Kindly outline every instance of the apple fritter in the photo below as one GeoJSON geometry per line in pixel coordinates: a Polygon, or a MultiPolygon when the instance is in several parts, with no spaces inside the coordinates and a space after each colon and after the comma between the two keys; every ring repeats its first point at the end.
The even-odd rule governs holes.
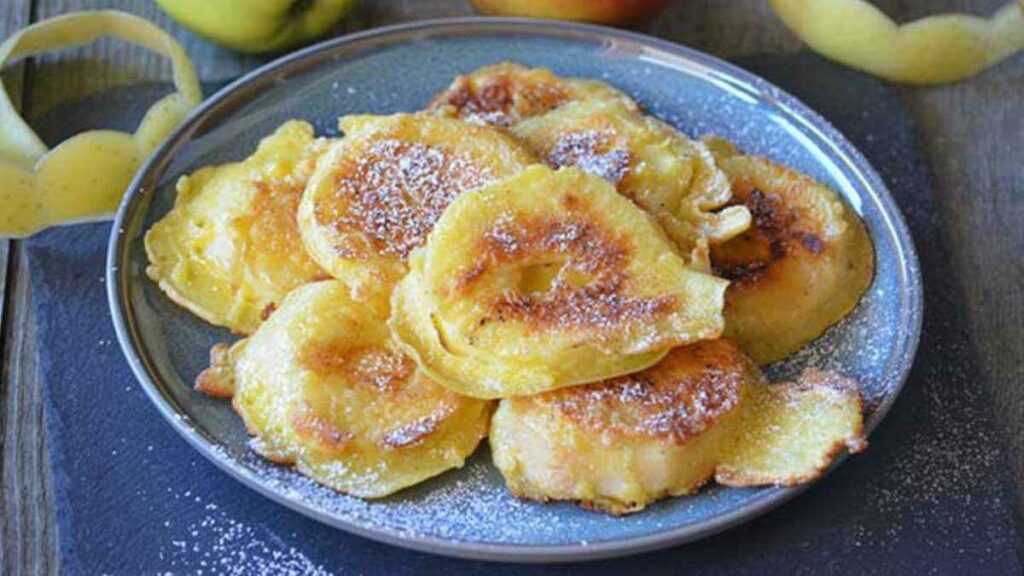
{"type": "Polygon", "coordinates": [[[685,256],[698,267],[707,269],[707,245],[723,242],[750,227],[750,214],[743,205],[724,207],[731,197],[730,181],[717,166],[712,154],[703,143],[693,140],[665,123],[624,106],[581,102],[569,104],[546,114],[525,120],[514,127],[513,132],[547,163],[555,167],[574,166],[608,180],[616,189],[654,217],[685,256]]]}
{"type": "Polygon", "coordinates": [[[514,495],[535,500],[571,500],[615,515],[638,511],[653,501],[669,496],[693,493],[713,476],[722,448],[730,445],[737,433],[741,405],[760,376],[755,366],[727,341],[715,340],[674,349],[664,360],[648,370],[602,382],[552,391],[534,396],[503,399],[492,420],[490,439],[493,459],[514,495]]]}
{"type": "Polygon", "coordinates": [[[396,288],[390,322],[396,337],[438,382],[468,396],[492,398],[535,393],[637,371],[658,362],[674,346],[717,337],[723,329],[721,310],[725,281],[689,268],[651,218],[612,188],[605,180],[572,167],[557,171],[538,164],[513,177],[457,198],[437,223],[424,247],[411,255],[410,272],[396,288]]]}
{"type": "Polygon", "coordinates": [[[514,174],[536,161],[535,157],[519,143],[498,130],[431,115],[398,114],[391,116],[346,116],[339,122],[345,135],[324,154],[305,192],[299,210],[299,225],[306,248],[316,261],[331,274],[353,285],[357,291],[394,282],[404,274],[409,253],[424,242],[433,225],[453,199],[465,192],[514,174]]]}
{"type": "Polygon", "coordinates": [[[241,162],[203,168],[177,181],[177,196],[173,209],[151,228],[144,239],[149,262],[147,273],[172,300],[211,323],[229,328],[236,333],[248,334],[254,331],[288,292],[302,284],[328,276],[307,254],[303,248],[296,221],[296,211],[317,157],[328,146],[325,140],[314,138],[312,126],[304,122],[290,121],[262,141],[253,155],[241,162]]]}
{"type": "Polygon", "coordinates": [[[220,346],[211,353],[212,366],[197,379],[197,389],[218,396],[233,396],[233,405],[254,438],[252,447],[263,456],[281,464],[294,464],[300,472],[333,489],[364,498],[380,498],[462,464],[486,434],[492,404],[460,396],[433,382],[392,341],[386,325],[389,304],[385,293],[370,295],[363,301],[352,300],[349,287],[337,280],[310,283],[288,295],[277,312],[251,336],[227,350],[220,346]]]}
{"type": "Polygon", "coordinates": [[[560,389],[532,396],[502,399],[493,417],[489,439],[494,461],[514,495],[532,500],[571,500],[593,509],[618,515],[637,511],[660,498],[693,493],[713,478],[731,486],[795,485],[820,476],[845,447],[852,452],[863,449],[861,401],[853,382],[835,375],[816,372],[803,377],[798,384],[767,384],[755,365],[731,341],[714,340],[676,348],[658,364],[643,371],[597,383],[560,389]]]}
{"type": "Polygon", "coordinates": [[[851,453],[860,452],[868,446],[863,434],[862,401],[855,381],[836,374],[809,368],[794,382],[755,387],[748,406],[744,410],[735,445],[726,451],[715,473],[715,481],[728,486],[794,485],[811,481],[821,476],[844,449],[851,453]]]}
{"type": "Polygon", "coordinates": [[[847,315],[855,306],[870,284],[874,274],[874,251],[864,225],[853,211],[842,202],[832,190],[804,175],[763,158],[731,154],[731,146],[720,141],[713,144],[720,155],[719,164],[732,180],[733,202],[745,205],[754,217],[751,228],[730,241],[711,247],[711,262],[715,274],[730,280],[725,306],[726,336],[733,339],[756,361],[763,364],[785,358],[847,315]]]}
{"type": "Polygon", "coordinates": [[[530,68],[510,62],[504,62],[483,67],[467,75],[457,77],[448,89],[435,96],[428,108],[441,114],[477,124],[483,124],[506,128],[511,128],[523,120],[540,115],[572,102],[590,102],[620,105],[632,110],[638,109],[636,103],[625,94],[603,82],[589,79],[562,78],[543,68],[530,68]]]}

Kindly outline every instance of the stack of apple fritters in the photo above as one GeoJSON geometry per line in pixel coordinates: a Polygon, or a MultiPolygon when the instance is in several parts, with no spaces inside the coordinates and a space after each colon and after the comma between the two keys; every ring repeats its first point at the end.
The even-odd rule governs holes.
{"type": "Polygon", "coordinates": [[[743,155],[722,138],[695,141],[643,112],[629,96],[599,81],[560,78],[545,70],[504,63],[459,78],[421,113],[342,117],[339,140],[316,139],[307,123],[287,122],[243,162],[201,170],[179,181],[177,204],[146,236],[150,275],[175,301],[214,323],[248,336],[232,346],[216,346],[196,388],[232,400],[261,456],[290,465],[334,489],[365,498],[382,497],[462,464],[488,434],[494,461],[517,496],[541,500],[570,500],[614,514],[637,511],[656,499],[693,492],[712,478],[731,486],[796,484],[818,477],[842,449],[863,449],[861,402],[855,381],[811,368],[797,382],[768,384],[756,365],[785,357],[849,313],[872,279],[873,250],[860,220],[827,187],[768,160],[743,155]]]}

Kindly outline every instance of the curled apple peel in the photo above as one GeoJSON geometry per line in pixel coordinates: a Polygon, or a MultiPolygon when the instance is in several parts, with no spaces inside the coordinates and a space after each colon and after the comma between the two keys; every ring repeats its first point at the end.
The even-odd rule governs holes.
{"type": "Polygon", "coordinates": [[[193,65],[179,44],[163,30],[145,19],[119,11],[92,11],[72,13],[36,23],[17,32],[0,45],[0,69],[12,59],[34,55],[59,48],[85,44],[107,36],[120,38],[166,56],[172,61],[175,92],[161,99],[150,108],[134,133],[106,130],[92,130],[74,136],[50,150],[19,115],[4,89],[0,85],[0,237],[25,237],[52,225],[103,219],[115,211],[128,184],[143,160],[203,97],[193,65]]]}
{"type": "Polygon", "coordinates": [[[972,76],[1024,49],[1024,0],[1013,0],[989,18],[957,13],[935,14],[900,26],[867,0],[769,0],[772,8],[784,23],[810,47],[828,58],[886,79],[912,84],[938,84],[956,81],[972,76]]]}

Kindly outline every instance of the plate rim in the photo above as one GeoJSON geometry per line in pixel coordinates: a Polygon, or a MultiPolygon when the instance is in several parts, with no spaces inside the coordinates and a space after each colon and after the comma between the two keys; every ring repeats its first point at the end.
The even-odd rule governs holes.
{"type": "MultiPolygon", "coordinates": [[[[270,500],[320,522],[372,540],[409,549],[465,559],[527,563],[597,560],[656,550],[696,540],[735,527],[785,503],[821,479],[797,487],[772,488],[746,506],[687,525],[669,528],[645,535],[593,543],[557,544],[494,544],[456,540],[367,526],[296,502],[261,481],[260,477],[219,454],[218,446],[193,428],[163,395],[138,350],[138,340],[130,320],[126,286],[127,269],[119,265],[125,260],[129,241],[123,223],[147,191],[152,174],[163,169],[176,145],[210,123],[216,124],[218,108],[238,99],[242,104],[275,78],[287,77],[289,71],[320,62],[319,58],[348,45],[375,39],[388,46],[387,38],[415,32],[438,33],[457,28],[465,36],[480,35],[489,27],[497,31],[561,37],[620,40],[666,53],[674,58],[705,66],[723,80],[757,89],[758,94],[786,115],[787,119],[816,134],[823,146],[830,146],[833,160],[852,170],[860,181],[856,188],[875,197],[886,231],[895,237],[897,272],[901,279],[899,327],[893,370],[884,377],[892,391],[874,410],[864,432],[868,436],[885,417],[902,390],[916,355],[922,325],[923,295],[920,267],[913,241],[901,211],[883,181],[865,157],[832,124],[795,97],[770,82],[731,63],[692,48],[637,32],[584,23],[523,18],[469,16],[423,20],[375,28],[326,40],[278,58],[238,78],[203,101],[145,160],[130,184],[115,216],[108,245],[105,275],[109,308],[118,341],[132,372],[159,413],[194,449],[229,475],[270,500]]],[[[845,455],[830,466],[830,471],[843,460],[845,455]]]]}

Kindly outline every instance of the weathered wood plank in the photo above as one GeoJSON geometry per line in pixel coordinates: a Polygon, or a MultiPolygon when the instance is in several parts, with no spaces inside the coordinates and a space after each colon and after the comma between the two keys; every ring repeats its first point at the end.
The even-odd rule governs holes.
{"type": "MultiPolygon", "coordinates": [[[[0,37],[5,37],[12,31],[23,25],[28,21],[30,14],[30,7],[27,0],[5,3],[0,9],[0,37]]],[[[21,92],[21,82],[24,71],[22,67],[14,67],[5,72],[0,80],[14,101],[15,106],[20,106],[21,92]]],[[[3,326],[8,260],[9,242],[0,239],[0,326],[3,326]]]]}
{"type": "MultiPolygon", "coordinates": [[[[29,21],[31,8],[29,0],[21,0],[3,4],[0,8],[0,38],[4,38],[13,31],[23,26],[29,21]]],[[[22,96],[22,86],[26,67],[22,65],[16,65],[4,70],[0,78],[15,107],[20,108],[22,96]]],[[[0,240],[0,326],[3,325],[8,268],[8,254],[10,249],[9,242],[5,240],[0,240]]]]}
{"type": "Polygon", "coordinates": [[[9,254],[9,242],[5,240],[0,240],[0,327],[2,327],[5,316],[6,288],[8,272],[9,254]]]}
{"type": "MultiPolygon", "coordinates": [[[[0,344],[4,360],[0,372],[0,574],[48,574],[58,572],[53,499],[48,490],[50,486],[42,421],[42,405],[34,345],[34,320],[25,314],[29,311],[27,283],[20,281],[23,264],[17,243],[2,242],[0,249],[0,344]]],[[[30,0],[15,0],[0,5],[0,34],[4,37],[31,21],[30,0]]],[[[21,105],[26,66],[17,66],[6,72],[3,79],[17,106],[21,105]]]]}
{"type": "Polygon", "coordinates": [[[28,268],[23,247],[14,242],[9,293],[9,312],[4,330],[3,403],[3,447],[1,468],[3,492],[3,574],[50,574],[58,572],[59,562],[52,479],[47,453],[47,440],[43,423],[43,403],[41,378],[39,369],[35,319],[32,313],[28,268]]]}

